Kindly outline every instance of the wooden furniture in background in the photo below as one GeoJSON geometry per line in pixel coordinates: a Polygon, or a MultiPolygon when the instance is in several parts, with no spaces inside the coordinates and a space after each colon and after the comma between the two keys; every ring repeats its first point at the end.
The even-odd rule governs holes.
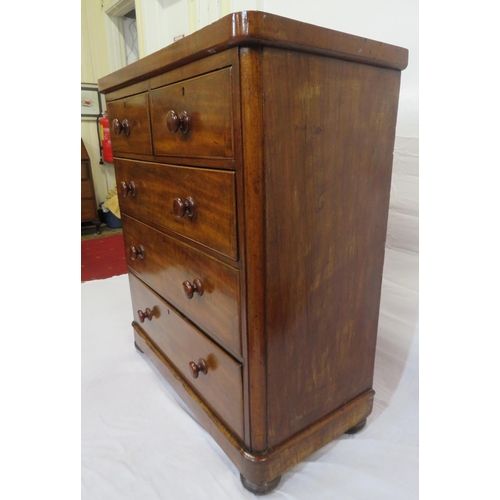
{"type": "Polygon", "coordinates": [[[83,139],[81,139],[81,223],[90,222],[96,225],[96,233],[100,235],[100,227],[101,223],[98,214],[97,205],[96,201],[92,174],[90,158],[84,144],[83,139]]]}
{"type": "Polygon", "coordinates": [[[361,430],[372,408],[374,393],[372,386],[400,75],[407,64],[408,50],[259,12],[234,13],[164,49],[99,80],[112,124],[112,138],[134,312],[135,345],[150,358],[241,472],[242,485],[256,493],[265,493],[277,486],[281,474],[340,434],[361,430]]]}

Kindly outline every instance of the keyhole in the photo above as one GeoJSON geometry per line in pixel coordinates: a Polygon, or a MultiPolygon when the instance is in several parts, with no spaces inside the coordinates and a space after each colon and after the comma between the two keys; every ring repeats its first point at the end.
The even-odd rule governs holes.
{"type": "Polygon", "coordinates": [[[185,90],[183,86],[182,88],[182,96],[186,95],[185,94],[185,90]]]}

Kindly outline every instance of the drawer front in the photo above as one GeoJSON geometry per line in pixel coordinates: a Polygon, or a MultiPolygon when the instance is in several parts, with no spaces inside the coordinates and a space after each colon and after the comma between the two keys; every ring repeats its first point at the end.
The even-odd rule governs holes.
{"type": "Polygon", "coordinates": [[[90,180],[87,180],[83,181],[82,179],[81,186],[81,198],[90,198],[94,196],[93,188],[92,184],[90,180]]]}
{"type": "Polygon", "coordinates": [[[142,280],[214,339],[236,354],[241,356],[241,346],[239,304],[239,271],[228,266],[130,217],[122,215],[124,238],[128,264],[142,280]]]}
{"type": "Polygon", "coordinates": [[[84,180],[90,179],[90,171],[89,173],[90,167],[90,163],[87,161],[82,161],[81,164],[81,178],[82,182],[84,180]]]}
{"type": "Polygon", "coordinates": [[[94,200],[93,199],[87,200],[82,199],[81,202],[81,219],[83,220],[87,220],[97,218],[96,204],[94,200]]]}
{"type": "Polygon", "coordinates": [[[147,93],[143,93],[137,95],[109,102],[107,104],[113,153],[128,153],[152,154],[148,100],[147,93]],[[115,119],[120,126],[114,127],[115,119]]]}
{"type": "Polygon", "coordinates": [[[134,319],[170,361],[174,364],[177,369],[206,402],[227,424],[239,437],[243,438],[243,415],[242,372],[241,365],[225,353],[214,343],[209,340],[189,324],[161,299],[134,276],[129,275],[134,313],[134,319]],[[206,362],[207,370],[206,374],[200,372],[197,378],[193,378],[189,363],[199,364],[200,358],[206,362]],[[142,323],[138,310],[148,313],[147,308],[151,311],[151,319],[145,318],[142,323]]]}
{"type": "Polygon", "coordinates": [[[225,68],[211,73],[152,90],[150,94],[152,128],[154,151],[156,155],[195,157],[234,157],[233,125],[231,104],[232,97],[231,68],[225,68]],[[183,113],[187,113],[187,119],[183,117],[183,113]]]}
{"type": "Polygon", "coordinates": [[[124,213],[173,231],[213,249],[235,260],[238,256],[237,247],[236,220],[235,181],[234,172],[185,167],[127,160],[115,160],[115,170],[118,188],[120,193],[120,208],[124,213]],[[194,208],[173,212],[176,199],[184,207],[183,203],[192,201],[194,208]],[[123,193],[122,183],[129,187],[123,193]]]}

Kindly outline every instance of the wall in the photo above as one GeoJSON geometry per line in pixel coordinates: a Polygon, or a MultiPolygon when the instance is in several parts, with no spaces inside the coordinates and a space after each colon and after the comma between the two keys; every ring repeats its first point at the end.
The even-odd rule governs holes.
{"type": "Polygon", "coordinates": [[[174,39],[182,35],[186,36],[203,27],[214,22],[229,13],[244,10],[262,10],[263,0],[139,0],[135,0],[137,14],[140,25],[140,46],[142,56],[148,55],[174,42],[174,39]]]}
{"type": "MultiPolygon", "coordinates": [[[[110,70],[107,46],[107,40],[105,20],[101,7],[101,0],[81,0],[81,82],[88,83],[96,83],[99,78],[108,74],[110,70]]],[[[90,157],[97,203],[103,202],[108,191],[115,186],[115,179],[114,168],[112,164],[99,165],[100,154],[97,127],[95,119],[87,120],[81,119],[81,135],[90,157]]]]}
{"type": "Polygon", "coordinates": [[[189,24],[189,0],[135,0],[138,24],[140,23],[140,53],[144,56],[148,55],[174,42],[174,38],[182,35],[186,36],[190,33],[189,24]]]}

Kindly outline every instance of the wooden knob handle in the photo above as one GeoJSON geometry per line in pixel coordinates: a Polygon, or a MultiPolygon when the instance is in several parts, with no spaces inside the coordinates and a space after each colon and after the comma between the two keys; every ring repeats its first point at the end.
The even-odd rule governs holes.
{"type": "Polygon", "coordinates": [[[186,214],[191,218],[193,218],[195,214],[196,209],[196,205],[194,199],[188,196],[184,201],[179,198],[174,199],[173,206],[173,210],[176,217],[181,218],[186,214]]]}
{"type": "Polygon", "coordinates": [[[137,195],[136,194],[136,186],[133,180],[128,184],[124,181],[122,181],[120,185],[121,187],[121,192],[123,197],[126,197],[129,193],[133,196],[137,195]]]}
{"type": "Polygon", "coordinates": [[[167,113],[166,119],[167,129],[168,129],[170,133],[176,133],[178,129],[180,124],[180,120],[178,114],[173,110],[169,110],[167,113]]]}
{"type": "Polygon", "coordinates": [[[145,250],[142,244],[137,247],[133,246],[130,247],[130,256],[131,260],[136,260],[138,256],[139,257],[144,260],[145,254],[145,250]]]}
{"type": "Polygon", "coordinates": [[[120,135],[123,130],[124,134],[127,138],[130,134],[130,122],[126,119],[124,119],[121,124],[118,119],[115,118],[112,123],[112,129],[115,135],[120,135]]]}
{"type": "Polygon", "coordinates": [[[200,358],[197,364],[192,361],[189,362],[189,366],[191,374],[195,379],[198,378],[200,372],[204,374],[207,374],[208,370],[208,366],[206,362],[203,358],[200,358]]]}
{"type": "Polygon", "coordinates": [[[174,133],[178,130],[186,134],[190,128],[191,124],[191,119],[187,112],[183,111],[178,114],[173,110],[169,110],[167,113],[166,120],[167,128],[170,133],[174,133]]]}
{"type": "Polygon", "coordinates": [[[151,321],[153,317],[152,309],[146,308],[144,312],[140,310],[138,310],[138,314],[140,322],[143,324],[146,318],[151,321]]]}
{"type": "Polygon", "coordinates": [[[130,134],[130,124],[128,120],[129,119],[124,119],[121,125],[124,135],[128,137],[130,134]]]}
{"type": "Polygon", "coordinates": [[[122,129],[122,127],[118,119],[115,118],[112,123],[112,128],[113,132],[115,135],[119,135],[121,133],[122,129]]]}
{"type": "Polygon", "coordinates": [[[196,293],[200,296],[204,295],[203,294],[203,287],[202,283],[200,279],[195,279],[192,284],[190,281],[188,281],[183,282],[183,285],[184,291],[188,299],[192,299],[192,298],[195,292],[196,293]]]}

